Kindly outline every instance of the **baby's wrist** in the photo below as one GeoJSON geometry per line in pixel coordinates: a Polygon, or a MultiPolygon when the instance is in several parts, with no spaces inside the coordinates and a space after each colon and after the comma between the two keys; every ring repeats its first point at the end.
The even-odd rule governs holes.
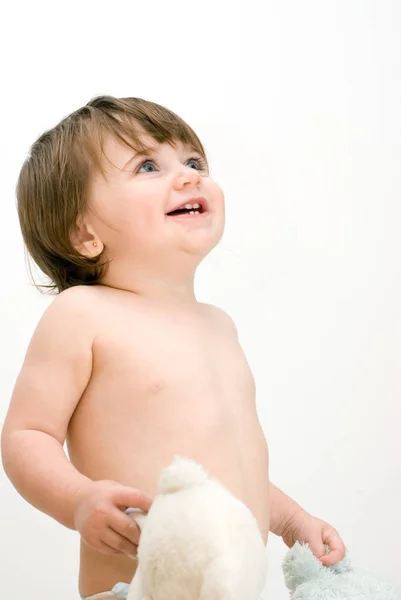
{"type": "Polygon", "coordinates": [[[289,524],[293,519],[296,514],[303,510],[301,506],[285,493],[270,482],[270,531],[276,535],[282,537],[289,524]]]}
{"type": "Polygon", "coordinates": [[[91,494],[94,487],[95,482],[88,478],[84,478],[87,480],[82,482],[80,486],[76,489],[70,500],[71,523],[70,528],[77,531],[77,525],[76,521],[78,512],[82,504],[91,494]]]}
{"type": "Polygon", "coordinates": [[[274,531],[272,527],[271,532],[280,537],[284,537],[288,535],[288,533],[292,528],[294,523],[301,513],[305,513],[305,511],[302,507],[298,506],[290,513],[284,513],[281,518],[274,525],[274,531]]]}

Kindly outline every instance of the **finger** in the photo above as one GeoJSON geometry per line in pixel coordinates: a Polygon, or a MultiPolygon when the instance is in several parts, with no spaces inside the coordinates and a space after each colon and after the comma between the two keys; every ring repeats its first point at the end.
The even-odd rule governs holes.
{"type": "Polygon", "coordinates": [[[321,558],[321,562],[326,566],[331,566],[335,564],[343,559],[345,555],[345,546],[340,537],[338,533],[335,529],[328,529],[323,531],[323,542],[328,545],[330,549],[330,553],[321,558]]]}
{"type": "Polygon", "coordinates": [[[153,500],[150,495],[137,489],[126,486],[121,486],[113,492],[113,503],[117,506],[121,506],[124,510],[128,507],[138,508],[145,512],[148,512],[151,506],[153,500]]]}
{"type": "Polygon", "coordinates": [[[142,531],[145,523],[147,519],[147,515],[141,511],[137,509],[129,508],[127,508],[124,512],[133,520],[135,521],[140,531],[141,533],[142,531]]]}
{"type": "Polygon", "coordinates": [[[137,554],[137,546],[121,535],[112,529],[113,528],[108,527],[104,536],[104,542],[119,554],[123,554],[134,558],[137,554]]]}
{"type": "Polygon", "coordinates": [[[308,544],[311,550],[316,557],[319,558],[325,555],[325,549],[324,545],[320,539],[316,539],[308,542],[308,544]]]}
{"type": "Polygon", "coordinates": [[[137,546],[139,544],[140,530],[136,522],[130,516],[119,510],[115,508],[112,512],[110,516],[109,524],[112,529],[120,535],[128,540],[133,544],[137,546]]]}
{"type": "Polygon", "coordinates": [[[87,541],[82,538],[81,538],[84,544],[97,551],[107,555],[117,555],[122,553],[120,552],[113,547],[102,541],[98,541],[95,547],[87,542],[87,541]]]}

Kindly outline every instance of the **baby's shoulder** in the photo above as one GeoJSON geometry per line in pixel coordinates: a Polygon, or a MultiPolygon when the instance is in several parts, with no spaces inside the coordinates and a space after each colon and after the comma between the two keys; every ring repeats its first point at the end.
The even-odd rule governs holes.
{"type": "Polygon", "coordinates": [[[85,315],[88,311],[93,310],[96,299],[99,294],[96,289],[96,286],[78,285],[66,289],[57,295],[49,306],[49,310],[55,313],[64,314],[80,314],[85,315]]]}
{"type": "Polygon", "coordinates": [[[92,291],[84,286],[76,286],[59,293],[48,306],[42,315],[36,327],[30,343],[29,356],[53,357],[58,356],[80,356],[87,353],[88,348],[91,348],[93,340],[96,334],[96,323],[92,316],[91,308],[93,304],[94,295],[92,291]]]}
{"type": "Polygon", "coordinates": [[[61,331],[67,329],[71,330],[83,332],[91,328],[91,325],[97,320],[96,315],[99,310],[99,292],[94,288],[97,286],[74,286],[63,291],[55,297],[45,311],[40,322],[47,323],[49,327],[56,328],[61,331]]]}
{"type": "Polygon", "coordinates": [[[237,335],[238,333],[235,323],[233,319],[226,311],[215,305],[209,304],[202,304],[205,310],[211,319],[215,320],[216,324],[226,328],[237,335]]]}

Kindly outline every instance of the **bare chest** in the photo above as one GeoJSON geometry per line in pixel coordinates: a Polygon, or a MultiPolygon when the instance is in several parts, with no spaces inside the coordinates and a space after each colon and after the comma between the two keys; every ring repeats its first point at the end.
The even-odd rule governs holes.
{"type": "Polygon", "coordinates": [[[201,316],[196,317],[177,314],[145,314],[133,319],[117,319],[97,337],[94,347],[94,359],[91,389],[99,395],[110,394],[127,402],[154,404],[162,404],[172,398],[190,407],[200,395],[207,404],[207,397],[225,399],[232,403],[237,398],[244,398],[253,393],[253,378],[243,351],[234,332],[227,327],[201,316]]]}
{"type": "Polygon", "coordinates": [[[127,473],[134,474],[132,463],[125,464],[130,456],[147,456],[146,475],[135,472],[135,476],[145,481],[167,464],[174,454],[179,453],[196,458],[216,472],[225,472],[230,460],[237,460],[238,446],[249,447],[256,427],[256,416],[254,402],[254,381],[247,361],[233,329],[202,316],[173,315],[144,313],[132,319],[122,318],[107,322],[94,341],[92,377],[70,424],[69,447],[76,466],[91,476],[124,480],[127,473]]]}

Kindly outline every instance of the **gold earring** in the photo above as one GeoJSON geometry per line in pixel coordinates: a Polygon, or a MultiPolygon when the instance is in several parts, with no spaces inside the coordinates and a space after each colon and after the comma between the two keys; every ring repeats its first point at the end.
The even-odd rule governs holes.
{"type": "Polygon", "coordinates": [[[95,247],[97,247],[97,243],[95,240],[93,243],[94,248],[95,247]]]}

